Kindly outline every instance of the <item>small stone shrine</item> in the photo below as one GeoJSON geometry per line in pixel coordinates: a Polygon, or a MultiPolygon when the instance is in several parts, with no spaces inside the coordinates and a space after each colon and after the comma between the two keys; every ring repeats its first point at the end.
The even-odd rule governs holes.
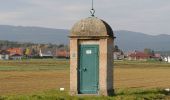
{"type": "Polygon", "coordinates": [[[106,95],[112,95],[114,90],[113,87],[113,57],[114,35],[111,27],[104,21],[94,16],[94,10],[92,7],[92,16],[81,20],[76,23],[71,30],[70,39],[70,93],[71,95],[84,94],[89,95],[87,94],[102,95],[108,96],[106,95]]]}

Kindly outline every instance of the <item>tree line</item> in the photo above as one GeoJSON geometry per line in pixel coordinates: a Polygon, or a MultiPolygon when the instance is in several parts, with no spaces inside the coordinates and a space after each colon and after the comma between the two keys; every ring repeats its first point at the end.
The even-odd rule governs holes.
{"type": "Polygon", "coordinates": [[[0,49],[3,50],[10,48],[33,48],[37,47],[42,48],[63,48],[67,50],[69,49],[68,45],[61,44],[57,44],[47,43],[46,44],[38,43],[24,42],[19,42],[4,40],[0,40],[0,49]]]}

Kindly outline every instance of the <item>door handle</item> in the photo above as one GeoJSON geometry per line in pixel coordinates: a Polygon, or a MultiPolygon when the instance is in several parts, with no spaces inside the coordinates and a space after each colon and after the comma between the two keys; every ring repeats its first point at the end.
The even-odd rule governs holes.
{"type": "Polygon", "coordinates": [[[87,69],[86,67],[83,67],[83,70],[84,72],[88,70],[87,69]]]}

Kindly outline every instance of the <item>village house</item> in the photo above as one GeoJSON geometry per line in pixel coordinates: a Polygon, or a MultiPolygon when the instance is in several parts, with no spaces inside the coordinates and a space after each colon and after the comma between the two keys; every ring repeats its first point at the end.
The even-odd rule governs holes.
{"type": "Polygon", "coordinates": [[[59,58],[69,58],[70,56],[70,54],[68,50],[62,49],[57,49],[56,53],[56,57],[59,58]]]}
{"type": "Polygon", "coordinates": [[[161,54],[156,53],[155,55],[154,53],[154,58],[160,59],[161,58],[161,54]]]}
{"type": "Polygon", "coordinates": [[[15,54],[10,57],[12,60],[21,60],[23,56],[19,54],[15,54]]]}
{"type": "Polygon", "coordinates": [[[123,52],[114,52],[113,55],[114,60],[120,60],[124,59],[124,55],[123,52]]]}
{"type": "Polygon", "coordinates": [[[0,53],[0,60],[9,60],[9,58],[10,52],[9,52],[5,50],[1,50],[0,53]]]}
{"type": "Polygon", "coordinates": [[[168,63],[170,63],[170,56],[168,56],[168,63]]]}
{"type": "Polygon", "coordinates": [[[166,57],[165,58],[164,56],[163,61],[170,63],[170,56],[166,57]]]}
{"type": "Polygon", "coordinates": [[[53,58],[54,50],[55,49],[50,49],[46,48],[42,49],[42,47],[39,51],[39,56],[43,58],[53,58]]]}
{"type": "Polygon", "coordinates": [[[145,60],[145,61],[149,59],[152,59],[162,61],[162,59],[161,54],[156,53],[154,54],[149,54],[139,51],[135,51],[133,52],[128,52],[126,55],[128,60],[145,60]]]}
{"type": "Polygon", "coordinates": [[[138,51],[134,51],[134,52],[128,55],[127,54],[127,59],[130,60],[146,60],[152,58],[153,56],[149,54],[147,54],[143,52],[138,51]]]}
{"type": "Polygon", "coordinates": [[[21,48],[10,48],[6,50],[9,52],[10,52],[10,56],[17,54],[22,55],[23,55],[23,49],[21,48]]]}
{"type": "Polygon", "coordinates": [[[54,58],[52,57],[61,58],[69,58],[70,54],[69,51],[62,48],[56,49],[45,48],[41,48],[39,51],[39,56],[43,58],[54,58]]]}
{"type": "Polygon", "coordinates": [[[163,57],[163,61],[168,62],[168,57],[163,57]]]}

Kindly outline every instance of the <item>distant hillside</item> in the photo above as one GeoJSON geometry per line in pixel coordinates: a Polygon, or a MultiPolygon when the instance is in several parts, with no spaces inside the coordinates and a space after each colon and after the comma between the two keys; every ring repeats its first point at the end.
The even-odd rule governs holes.
{"type": "Polygon", "coordinates": [[[63,44],[68,44],[68,38],[69,32],[68,30],[60,29],[43,28],[41,27],[30,27],[16,26],[0,25],[0,40],[8,40],[12,41],[27,42],[42,43],[46,43],[63,44]]]}
{"type": "Polygon", "coordinates": [[[166,51],[170,50],[170,35],[159,35],[153,36],[151,35],[147,35],[143,33],[128,31],[124,31],[120,30],[122,31],[115,31],[115,34],[117,38],[116,39],[116,44],[118,44],[118,46],[122,49],[126,51],[131,50],[143,50],[145,48],[150,48],[157,51],[166,51]]]}
{"type": "MultiPolygon", "coordinates": [[[[41,43],[45,43],[62,44],[68,44],[68,43],[69,37],[68,39],[69,34],[69,30],[61,29],[56,29],[37,27],[28,27],[16,26],[0,25],[0,40],[5,40],[23,42],[41,43]]],[[[115,34],[117,38],[116,38],[115,42],[119,47],[125,51],[134,50],[142,50],[145,48],[150,48],[157,51],[169,51],[170,49],[170,35],[159,35],[155,36],[149,35],[143,33],[128,31],[121,30],[119,31],[114,31],[115,34]]]]}

